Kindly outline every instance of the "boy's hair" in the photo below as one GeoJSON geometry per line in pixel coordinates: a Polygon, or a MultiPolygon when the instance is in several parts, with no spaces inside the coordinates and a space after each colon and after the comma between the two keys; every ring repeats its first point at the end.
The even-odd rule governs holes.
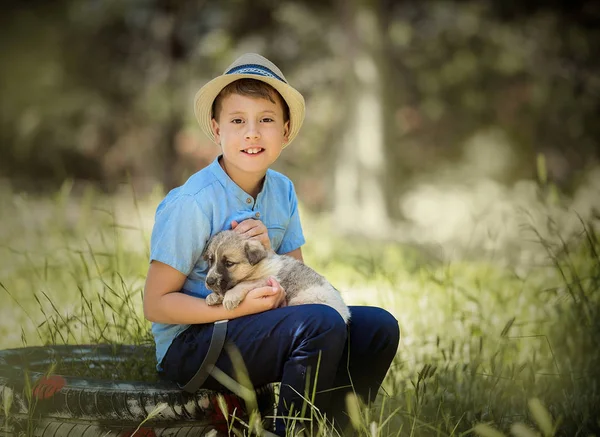
{"type": "Polygon", "coordinates": [[[267,83],[255,79],[245,78],[234,81],[222,89],[213,102],[212,107],[212,117],[219,121],[219,116],[221,109],[221,103],[222,99],[232,94],[236,94],[249,97],[266,99],[273,103],[277,103],[278,100],[283,110],[284,122],[289,121],[289,107],[277,90],[267,83]]]}

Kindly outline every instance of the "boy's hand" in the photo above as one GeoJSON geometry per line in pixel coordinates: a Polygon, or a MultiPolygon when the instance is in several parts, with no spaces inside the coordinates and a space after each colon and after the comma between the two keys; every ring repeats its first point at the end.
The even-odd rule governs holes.
{"type": "Polygon", "coordinates": [[[231,222],[232,231],[233,230],[244,237],[248,239],[252,239],[260,241],[267,250],[272,250],[271,245],[266,226],[259,220],[251,219],[247,219],[239,223],[235,220],[231,222]]]}
{"type": "Polygon", "coordinates": [[[248,311],[248,314],[252,314],[268,310],[286,306],[286,296],[285,291],[279,283],[272,276],[268,280],[268,285],[251,290],[240,304],[240,308],[245,307],[244,310],[248,311]]]}

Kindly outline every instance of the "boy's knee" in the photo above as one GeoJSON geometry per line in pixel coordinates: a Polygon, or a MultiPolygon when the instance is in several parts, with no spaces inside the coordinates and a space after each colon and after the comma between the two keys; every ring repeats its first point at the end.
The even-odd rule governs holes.
{"type": "Polygon", "coordinates": [[[325,335],[334,339],[338,339],[344,343],[347,336],[347,326],[343,319],[337,311],[328,305],[314,304],[301,305],[305,307],[302,316],[302,329],[315,335],[325,335]]]}
{"type": "Polygon", "coordinates": [[[377,308],[378,311],[376,317],[380,324],[380,328],[385,334],[388,337],[390,344],[398,345],[400,336],[400,329],[399,324],[396,318],[390,313],[386,310],[381,308],[377,308]]]}
{"type": "Polygon", "coordinates": [[[390,344],[398,345],[400,336],[400,328],[397,319],[389,312],[383,308],[375,307],[365,307],[364,310],[367,318],[366,323],[373,331],[386,338],[390,344]]]}

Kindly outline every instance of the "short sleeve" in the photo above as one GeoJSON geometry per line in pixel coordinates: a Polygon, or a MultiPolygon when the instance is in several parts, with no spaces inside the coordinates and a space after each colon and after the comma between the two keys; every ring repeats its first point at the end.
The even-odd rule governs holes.
{"type": "Polygon", "coordinates": [[[285,254],[301,247],[305,243],[305,239],[303,233],[298,208],[298,202],[294,187],[290,180],[289,198],[290,210],[290,219],[279,248],[277,252],[279,254],[285,254]]]}
{"type": "Polygon", "coordinates": [[[204,247],[210,236],[210,222],[199,206],[195,198],[190,195],[181,195],[176,198],[165,202],[158,207],[155,218],[155,222],[151,236],[150,261],[156,260],[169,265],[187,276],[201,257],[204,247]]]}

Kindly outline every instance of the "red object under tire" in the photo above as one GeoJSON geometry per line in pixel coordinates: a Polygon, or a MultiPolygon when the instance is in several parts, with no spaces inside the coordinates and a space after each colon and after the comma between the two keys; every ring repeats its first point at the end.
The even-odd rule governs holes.
{"type": "MultiPolygon", "coordinates": [[[[191,394],[183,391],[174,383],[158,379],[154,366],[154,348],[149,346],[117,345],[59,345],[61,346],[29,347],[0,351],[0,436],[25,434],[45,437],[74,436],[90,437],[101,436],[137,437],[148,436],[201,436],[213,428],[222,434],[227,428],[227,423],[217,403],[217,392],[204,390],[191,394]],[[159,405],[167,406],[132,434],[138,426],[159,405]],[[5,409],[7,400],[10,406],[6,415],[5,409]]],[[[257,390],[259,406],[264,416],[273,414],[274,397],[273,385],[257,390]]],[[[230,415],[236,409],[236,416],[246,418],[244,401],[230,393],[220,393],[225,398],[230,415]]]]}

